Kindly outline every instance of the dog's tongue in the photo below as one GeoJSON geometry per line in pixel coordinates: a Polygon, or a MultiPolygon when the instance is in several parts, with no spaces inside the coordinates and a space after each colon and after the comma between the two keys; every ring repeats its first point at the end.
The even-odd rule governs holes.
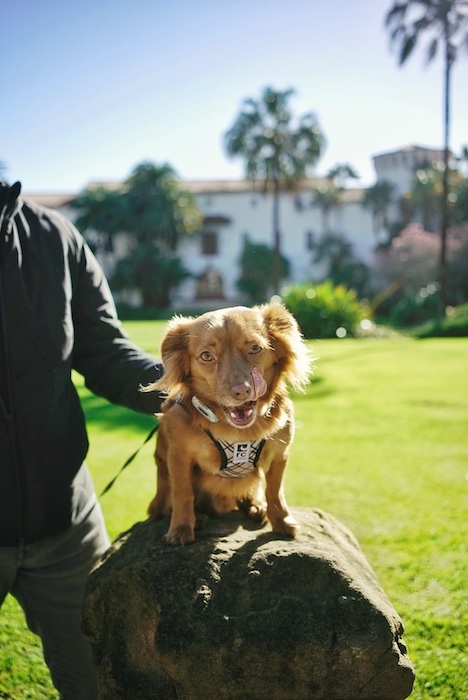
{"type": "Polygon", "coordinates": [[[257,400],[261,396],[266,393],[267,389],[267,385],[258,367],[254,367],[251,372],[253,382],[254,390],[254,395],[253,400],[257,400]]]}

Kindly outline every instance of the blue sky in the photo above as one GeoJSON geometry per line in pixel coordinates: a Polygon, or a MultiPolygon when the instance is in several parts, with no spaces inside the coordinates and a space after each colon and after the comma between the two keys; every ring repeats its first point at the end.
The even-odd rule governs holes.
{"type": "MultiPolygon", "coordinates": [[[[127,177],[135,165],[144,160],[171,164],[182,179],[235,179],[243,176],[243,162],[229,160],[223,151],[223,134],[231,126],[245,97],[258,97],[266,84],[278,89],[294,88],[296,92],[291,104],[296,115],[315,112],[327,139],[327,147],[315,170],[321,176],[337,163],[350,162],[360,174],[362,185],[374,182],[372,155],[412,144],[441,147],[443,134],[442,105],[442,64],[437,60],[425,68],[423,44],[403,68],[398,67],[396,57],[390,52],[383,22],[392,0],[131,0],[0,0],[2,23],[0,50],[1,123],[0,158],[7,181],[22,180],[24,192],[77,192],[94,180],[118,180],[127,177]]],[[[468,141],[468,55],[462,56],[454,68],[451,147],[457,154],[468,141]]]]}

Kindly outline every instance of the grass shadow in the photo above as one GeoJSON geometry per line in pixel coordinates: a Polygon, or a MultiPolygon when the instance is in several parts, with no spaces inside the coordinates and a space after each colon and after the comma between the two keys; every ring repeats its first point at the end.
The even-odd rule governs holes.
{"type": "Polygon", "coordinates": [[[80,395],[81,404],[86,417],[87,423],[100,426],[104,429],[111,431],[125,428],[143,433],[148,431],[154,423],[153,417],[149,415],[135,412],[135,411],[110,403],[106,400],[91,394],[80,395]]]}

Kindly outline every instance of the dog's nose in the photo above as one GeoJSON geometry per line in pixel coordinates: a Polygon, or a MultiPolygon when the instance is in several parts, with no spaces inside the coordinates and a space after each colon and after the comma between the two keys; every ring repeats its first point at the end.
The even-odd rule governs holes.
{"type": "Polygon", "coordinates": [[[232,386],[230,392],[232,397],[236,400],[240,400],[244,401],[248,400],[252,393],[252,389],[251,385],[247,382],[243,382],[243,383],[232,386]]]}

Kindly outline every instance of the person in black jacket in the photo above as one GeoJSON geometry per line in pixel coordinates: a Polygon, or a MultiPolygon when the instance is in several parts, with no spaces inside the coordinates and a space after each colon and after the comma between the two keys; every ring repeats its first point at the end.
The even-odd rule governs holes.
{"type": "Polygon", "coordinates": [[[0,181],[0,605],[10,592],[23,607],[29,628],[40,636],[53,682],[64,700],[91,700],[98,696],[89,647],[80,629],[80,615],[86,580],[92,565],[110,545],[102,514],[85,461],[88,446],[85,419],[71,375],[73,369],[82,374],[89,390],[113,402],[150,415],[160,410],[161,396],[139,391],[139,387],[160,378],[163,366],[132,343],[121,327],[105,276],[78,230],[60,214],[20,199],[20,183],[9,186],[0,181]]]}

